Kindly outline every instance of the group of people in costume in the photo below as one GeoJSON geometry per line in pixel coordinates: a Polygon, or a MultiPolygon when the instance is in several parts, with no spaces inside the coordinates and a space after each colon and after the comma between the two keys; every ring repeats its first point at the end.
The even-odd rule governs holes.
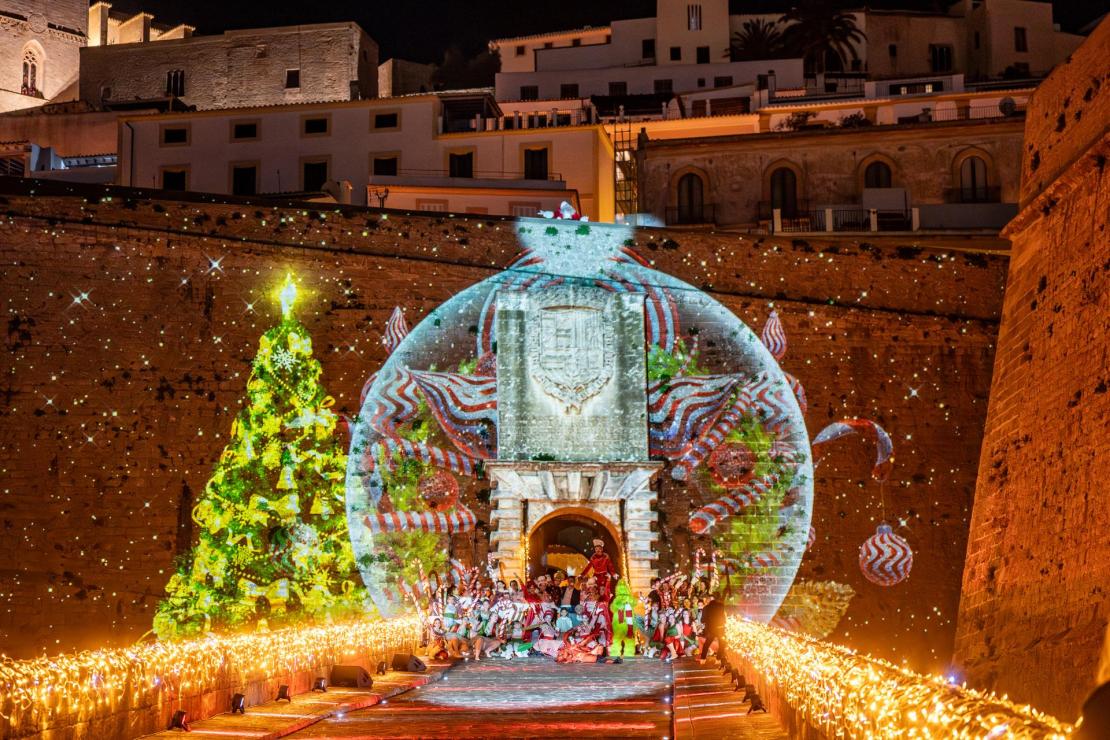
{"type": "Polygon", "coordinates": [[[620,663],[624,657],[640,655],[668,660],[697,653],[703,656],[716,648],[714,630],[706,631],[703,615],[721,605],[713,600],[716,575],[678,575],[653,581],[649,593],[634,598],[625,580],[620,577],[601,540],[593,540],[593,552],[586,567],[576,576],[560,571],[541,574],[527,580],[505,579],[499,564],[491,556],[484,573],[475,567],[451,585],[434,590],[425,614],[426,636],[430,654],[437,658],[458,657],[480,660],[493,657],[509,659],[541,655],[561,663],[620,663]]]}

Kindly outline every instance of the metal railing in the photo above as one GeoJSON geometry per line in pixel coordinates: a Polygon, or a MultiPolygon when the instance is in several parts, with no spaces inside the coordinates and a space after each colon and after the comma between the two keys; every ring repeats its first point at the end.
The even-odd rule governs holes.
{"type": "MultiPolygon", "coordinates": [[[[873,209],[862,206],[849,205],[823,208],[808,208],[789,211],[770,208],[767,216],[761,207],[760,224],[768,233],[909,231],[915,229],[913,209],[873,209]]],[[[770,206],[762,202],[760,206],[770,206]]]]}
{"type": "Polygon", "coordinates": [[[715,204],[703,204],[700,208],[694,207],[670,207],[666,209],[666,225],[684,225],[715,224],[715,204]]]}
{"type": "Polygon", "coordinates": [[[371,177],[436,177],[460,179],[471,179],[480,180],[484,179],[503,180],[532,180],[563,181],[562,174],[555,172],[549,172],[543,177],[529,177],[528,173],[516,171],[473,170],[469,176],[451,175],[448,171],[441,169],[428,169],[402,168],[391,174],[379,174],[371,173],[371,177]]]}
{"type": "Polygon", "coordinates": [[[952,108],[928,109],[922,114],[925,121],[939,122],[950,121],[1007,118],[1023,118],[1026,110],[1026,103],[1012,103],[1012,105],[1004,105],[1001,101],[988,103],[972,103],[966,106],[957,106],[952,108]]]}

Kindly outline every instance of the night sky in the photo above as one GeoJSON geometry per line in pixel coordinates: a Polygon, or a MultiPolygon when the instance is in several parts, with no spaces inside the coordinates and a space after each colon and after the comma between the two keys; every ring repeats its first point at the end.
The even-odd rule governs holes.
{"type": "MultiPolygon", "coordinates": [[[[188,23],[197,27],[198,33],[210,34],[229,29],[355,20],[380,44],[380,60],[395,56],[420,61],[438,61],[447,47],[455,44],[470,55],[483,49],[489,39],[595,25],[607,25],[611,20],[653,16],[656,0],[392,0],[333,0],[327,3],[230,0],[225,2],[178,0],[113,0],[113,10],[133,11],[141,9],[154,14],[157,22],[188,23]]],[[[1055,20],[1071,30],[1110,10],[1110,0],[1054,0],[1055,20]]],[[[789,7],[790,0],[732,0],[732,12],[777,12],[789,7]]],[[[845,3],[849,5],[897,8],[931,9],[944,0],[872,0],[866,3],[845,3]]]]}

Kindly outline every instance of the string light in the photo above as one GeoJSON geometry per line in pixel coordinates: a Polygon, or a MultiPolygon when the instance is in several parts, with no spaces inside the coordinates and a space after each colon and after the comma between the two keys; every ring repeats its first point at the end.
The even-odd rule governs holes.
{"type": "Polygon", "coordinates": [[[775,687],[784,701],[826,737],[882,739],[1007,737],[1052,740],[1067,738],[1075,728],[1027,705],[1019,705],[997,695],[957,685],[944,676],[929,676],[798,633],[785,631],[737,617],[729,617],[725,630],[730,647],[775,687]]]}
{"type": "Polygon", "coordinates": [[[174,642],[154,642],[119,648],[17,661],[4,657],[0,662],[0,737],[14,737],[40,733],[120,712],[135,710],[221,688],[240,687],[250,681],[343,662],[359,656],[382,660],[394,652],[411,652],[419,640],[421,625],[417,616],[387,620],[363,620],[326,625],[294,627],[265,632],[216,635],[174,642]]]}

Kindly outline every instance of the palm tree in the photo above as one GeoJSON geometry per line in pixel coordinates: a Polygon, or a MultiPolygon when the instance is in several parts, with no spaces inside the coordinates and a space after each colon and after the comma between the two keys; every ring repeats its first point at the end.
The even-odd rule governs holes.
{"type": "Polygon", "coordinates": [[[849,59],[859,59],[854,45],[865,41],[865,35],[856,25],[853,15],[841,9],[835,0],[801,0],[778,21],[786,27],[782,34],[784,46],[790,51],[804,58],[807,72],[821,74],[826,71],[827,62],[831,59],[838,59],[842,68],[849,59]]]}
{"type": "Polygon", "coordinates": [[[761,19],[751,19],[744,22],[742,30],[732,33],[728,55],[731,61],[746,61],[768,59],[773,59],[781,56],[784,50],[782,34],[775,22],[761,19]]]}

